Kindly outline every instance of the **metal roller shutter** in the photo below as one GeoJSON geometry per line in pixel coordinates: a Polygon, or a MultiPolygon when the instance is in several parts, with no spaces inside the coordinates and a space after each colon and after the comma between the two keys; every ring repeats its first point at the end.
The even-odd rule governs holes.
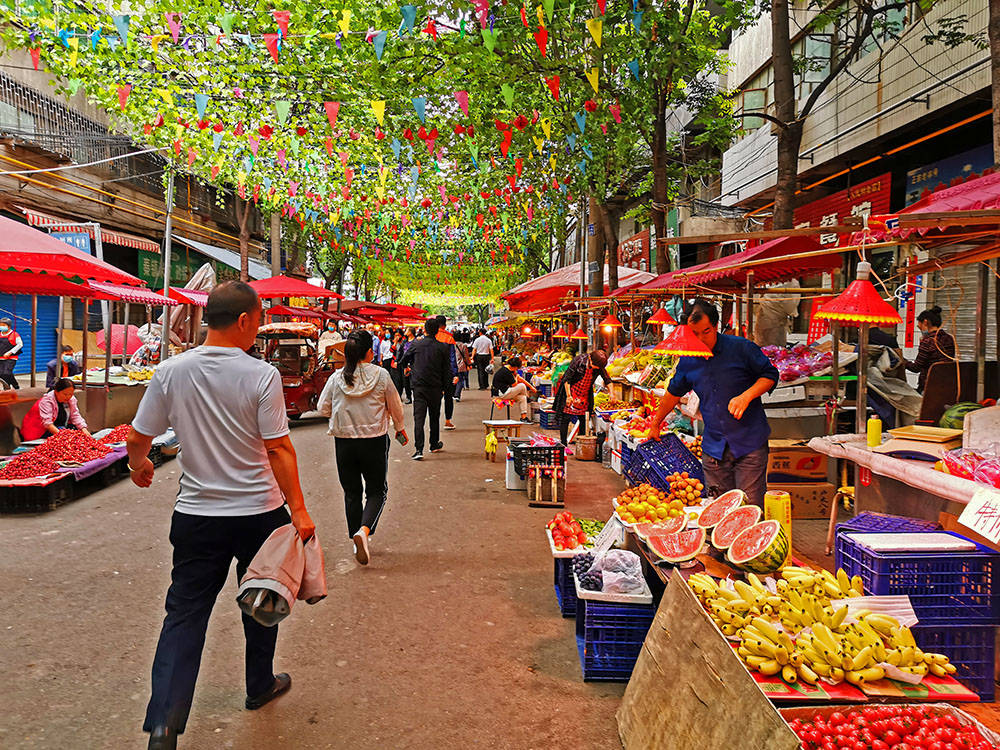
{"type": "MultiPolygon", "coordinates": [[[[11,317],[15,329],[21,337],[24,345],[15,368],[15,374],[29,374],[31,367],[31,295],[22,295],[0,294],[0,317],[11,317]]],[[[46,365],[56,354],[58,319],[58,297],[38,296],[38,315],[37,332],[36,371],[44,371],[46,365]]]]}
{"type": "MultiPolygon", "coordinates": [[[[933,304],[942,307],[942,327],[955,336],[961,361],[973,361],[975,357],[976,313],[976,302],[979,292],[979,264],[969,264],[939,271],[932,274],[933,304]]],[[[997,331],[995,323],[996,307],[992,286],[997,280],[991,273],[992,282],[987,294],[986,347],[986,360],[996,359],[997,331]]]]}

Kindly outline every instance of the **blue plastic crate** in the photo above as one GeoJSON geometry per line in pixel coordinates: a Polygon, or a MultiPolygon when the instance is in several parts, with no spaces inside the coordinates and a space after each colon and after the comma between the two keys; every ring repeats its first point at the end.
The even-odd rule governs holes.
{"type": "MultiPolygon", "coordinates": [[[[640,444],[632,453],[627,465],[623,454],[623,472],[632,485],[647,483],[660,490],[669,490],[670,483],[667,477],[676,472],[687,472],[689,476],[705,483],[704,469],[701,463],[678,437],[672,433],[663,436],[659,441],[650,440],[640,444]]],[[[702,492],[703,497],[708,490],[707,485],[702,492]]]]}
{"type": "Polygon", "coordinates": [[[842,550],[845,543],[842,537],[843,533],[888,533],[929,532],[941,530],[940,524],[931,521],[871,512],[863,512],[850,519],[837,525],[836,530],[835,557],[835,568],[841,567],[842,550]]]}
{"type": "Polygon", "coordinates": [[[841,535],[844,542],[840,564],[849,576],[858,575],[863,579],[865,593],[871,595],[908,595],[919,621],[924,625],[957,624],[1000,624],[1000,592],[994,579],[1000,567],[1000,554],[978,544],[976,552],[894,553],[877,553],[853,541],[849,535],[841,535]]]}
{"type": "Polygon", "coordinates": [[[579,599],[577,611],[576,638],[584,681],[628,681],[640,652],[655,612],[653,605],[615,604],[584,599],[579,599]]]}
{"type": "Polygon", "coordinates": [[[623,441],[619,442],[619,449],[621,456],[621,464],[623,473],[630,463],[634,452],[632,448],[623,441]]]}
{"type": "Polygon", "coordinates": [[[572,565],[572,558],[554,558],[554,586],[558,603],[563,617],[576,617],[578,600],[576,596],[572,565]]]}
{"type": "Polygon", "coordinates": [[[541,410],[538,412],[539,418],[539,424],[542,429],[558,429],[558,422],[556,414],[554,411],[541,410]]]}
{"type": "Polygon", "coordinates": [[[552,387],[551,383],[542,382],[537,387],[538,397],[550,397],[552,393],[552,387]]]}
{"type": "Polygon", "coordinates": [[[995,656],[996,626],[987,625],[954,624],[946,626],[933,626],[917,625],[911,629],[917,644],[922,650],[946,655],[957,669],[954,677],[979,695],[981,702],[993,702],[995,694],[994,665],[995,656]]]}

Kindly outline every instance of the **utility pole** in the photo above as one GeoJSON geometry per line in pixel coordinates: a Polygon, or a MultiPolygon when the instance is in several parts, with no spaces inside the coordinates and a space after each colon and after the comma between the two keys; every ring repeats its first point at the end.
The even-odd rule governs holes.
{"type": "MultiPolygon", "coordinates": [[[[174,198],[174,173],[172,167],[168,173],[168,180],[165,199],[166,203],[165,232],[163,251],[163,282],[162,295],[168,296],[170,282],[171,268],[172,238],[172,218],[174,198]]],[[[160,362],[166,361],[169,354],[169,336],[170,324],[169,307],[163,306],[163,319],[161,333],[161,351],[160,362]]]]}

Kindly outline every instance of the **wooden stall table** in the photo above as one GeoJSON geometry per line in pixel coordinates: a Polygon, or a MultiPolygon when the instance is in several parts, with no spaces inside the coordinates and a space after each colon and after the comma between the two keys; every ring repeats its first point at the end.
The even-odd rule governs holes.
{"type": "Polygon", "coordinates": [[[487,436],[491,433],[495,434],[498,442],[510,442],[510,438],[520,437],[523,423],[517,420],[483,420],[484,429],[487,436]]]}

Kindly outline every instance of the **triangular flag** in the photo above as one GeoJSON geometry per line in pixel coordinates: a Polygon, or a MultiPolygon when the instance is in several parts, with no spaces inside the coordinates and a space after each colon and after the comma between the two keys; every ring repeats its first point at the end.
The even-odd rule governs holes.
{"type": "Polygon", "coordinates": [[[225,34],[230,35],[232,34],[232,28],[236,15],[232,13],[227,13],[218,21],[225,34]]]}
{"type": "Polygon", "coordinates": [[[597,0],[598,7],[601,15],[605,15],[606,8],[606,4],[607,0],[597,0]]]}
{"type": "Polygon", "coordinates": [[[417,10],[416,6],[412,5],[405,5],[400,8],[403,20],[403,27],[408,33],[412,33],[413,31],[417,10]]]}
{"type": "Polygon", "coordinates": [[[397,138],[393,138],[391,144],[391,148],[396,159],[400,157],[401,144],[397,138]]]}
{"type": "Polygon", "coordinates": [[[204,119],[205,117],[207,105],[209,101],[208,95],[201,93],[197,93],[195,96],[195,102],[197,111],[200,119],[204,119]]]}
{"type": "Polygon", "coordinates": [[[282,33],[283,38],[287,38],[289,30],[288,26],[290,18],[290,11],[284,10],[273,10],[272,14],[282,33]]]}
{"type": "Polygon", "coordinates": [[[505,83],[501,85],[501,91],[507,106],[509,109],[513,107],[514,91],[512,87],[509,84],[505,83]]]}
{"type": "Polygon", "coordinates": [[[545,118],[540,121],[540,125],[543,132],[546,138],[549,138],[551,135],[551,118],[545,118]]]}
{"type": "Polygon", "coordinates": [[[264,33],[263,37],[267,50],[275,63],[279,62],[279,43],[280,35],[276,33],[264,33]]]}
{"type": "Polygon", "coordinates": [[[484,46],[492,53],[494,50],[499,33],[499,30],[494,31],[489,29],[483,28],[481,32],[484,42],[484,46]]]}
{"type": "Polygon", "coordinates": [[[506,158],[511,144],[513,130],[506,130],[504,133],[504,139],[500,145],[500,149],[503,157],[506,158]]]}
{"type": "Polygon", "coordinates": [[[554,0],[542,0],[543,5],[547,19],[551,22],[553,17],[554,11],[554,0]]]}
{"type": "Polygon", "coordinates": [[[639,61],[636,59],[627,63],[628,68],[632,73],[634,77],[638,82],[639,78],[639,61]]]}
{"type": "Polygon", "coordinates": [[[632,21],[636,34],[640,32],[643,14],[643,11],[633,11],[632,17],[632,21]]]}
{"type": "Polygon", "coordinates": [[[161,97],[168,106],[173,106],[174,101],[172,93],[166,89],[155,89],[156,93],[161,97]]]}
{"type": "Polygon", "coordinates": [[[373,38],[373,43],[378,61],[381,60],[384,50],[385,43],[387,38],[387,31],[378,31],[373,38]]]}
{"type": "Polygon", "coordinates": [[[598,18],[590,19],[585,23],[597,47],[601,47],[603,20],[598,18]]]}
{"type": "Polygon", "coordinates": [[[166,13],[165,15],[168,27],[169,27],[174,44],[179,43],[180,25],[180,13],[166,13]]]}
{"type": "Polygon", "coordinates": [[[435,19],[429,18],[426,25],[422,32],[431,35],[434,40],[437,41],[437,31],[435,19]]]}
{"type": "Polygon", "coordinates": [[[214,150],[217,151],[220,149],[222,141],[224,137],[224,132],[217,132],[213,134],[213,142],[214,150]]]}
{"type": "Polygon", "coordinates": [[[339,102],[325,102],[324,105],[331,129],[336,129],[336,125],[340,104],[339,102]]]}
{"type": "Polygon", "coordinates": [[[538,30],[534,33],[534,37],[539,50],[543,58],[545,58],[548,38],[548,31],[544,26],[540,26],[538,30]]]}
{"type": "Polygon", "coordinates": [[[454,95],[465,116],[468,117],[469,107],[469,96],[467,91],[461,90],[463,91],[455,91],[454,95]]]}
{"type": "Polygon", "coordinates": [[[90,39],[92,50],[96,52],[96,50],[101,38],[101,33],[99,29],[92,31],[90,39]]]}
{"type": "Polygon", "coordinates": [[[577,125],[582,135],[585,130],[586,122],[586,111],[574,114],[574,118],[577,125]]]}
{"type": "Polygon", "coordinates": [[[349,33],[350,26],[350,22],[352,15],[352,11],[345,9],[341,11],[341,19],[338,25],[341,31],[345,35],[349,33]]]}
{"type": "Polygon", "coordinates": [[[425,122],[426,97],[416,97],[411,100],[416,113],[421,122],[425,122]]]}
{"type": "Polygon", "coordinates": [[[559,91],[560,77],[558,75],[545,79],[549,89],[553,97],[556,101],[559,101],[559,91]]]}
{"type": "Polygon", "coordinates": [[[113,15],[113,21],[116,29],[123,43],[127,46],[130,21],[130,15],[113,15]]]}
{"type": "Polygon", "coordinates": [[[190,168],[194,163],[196,159],[198,154],[196,150],[192,148],[188,148],[188,167],[190,168]]]}
{"type": "Polygon", "coordinates": [[[573,133],[569,133],[566,137],[567,142],[571,151],[575,149],[575,145],[577,140],[577,134],[573,133]]]}
{"type": "Polygon", "coordinates": [[[616,104],[609,105],[608,109],[612,115],[616,123],[621,123],[621,109],[620,105],[616,103],[616,104]]]}
{"type": "Polygon", "coordinates": [[[118,97],[121,110],[124,111],[132,88],[131,84],[126,84],[118,87],[118,97]]]}
{"type": "Polygon", "coordinates": [[[595,93],[599,92],[598,91],[599,75],[599,69],[595,67],[589,72],[585,71],[585,74],[595,93]]]}
{"type": "Polygon", "coordinates": [[[274,107],[279,123],[284,124],[286,123],[289,115],[291,103],[288,101],[283,100],[274,102],[274,107]]]}
{"type": "Polygon", "coordinates": [[[259,140],[252,136],[248,136],[248,139],[252,153],[256,156],[258,152],[259,144],[259,140]]]}
{"type": "Polygon", "coordinates": [[[69,39],[69,42],[71,51],[69,59],[69,63],[71,67],[75,67],[77,64],[78,57],[79,39],[75,37],[69,39]]]}
{"type": "Polygon", "coordinates": [[[373,100],[371,104],[373,112],[377,120],[380,125],[384,124],[384,116],[386,104],[386,100],[373,100]]]}

